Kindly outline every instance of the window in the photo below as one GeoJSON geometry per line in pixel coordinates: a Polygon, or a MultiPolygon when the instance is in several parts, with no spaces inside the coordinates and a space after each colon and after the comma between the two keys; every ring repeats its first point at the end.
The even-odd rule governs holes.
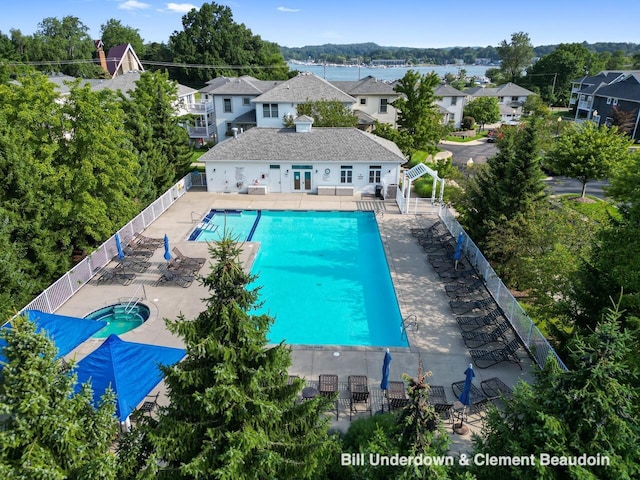
{"type": "Polygon", "coordinates": [[[349,166],[343,165],[342,167],[341,165],[341,170],[340,183],[352,183],[353,181],[352,170],[353,166],[349,166]]]}
{"type": "Polygon", "coordinates": [[[384,98],[381,98],[380,100],[380,104],[379,113],[387,113],[388,109],[387,104],[388,106],[388,99],[384,98]]]}
{"type": "Polygon", "coordinates": [[[454,106],[457,104],[457,97],[453,96],[455,97],[451,97],[451,105],[454,106]]]}
{"type": "Polygon", "coordinates": [[[511,99],[512,102],[517,102],[519,101],[519,97],[515,96],[512,96],[511,99]]]}
{"type": "Polygon", "coordinates": [[[232,111],[232,107],[231,98],[224,98],[223,101],[223,109],[225,113],[231,113],[232,111]]]}
{"type": "Polygon", "coordinates": [[[612,117],[606,117],[605,120],[605,124],[607,127],[611,127],[613,125],[613,121],[612,117]]]}
{"type": "Polygon", "coordinates": [[[250,106],[250,98],[248,97],[243,97],[242,102],[244,107],[245,106],[250,106]]]}
{"type": "Polygon", "coordinates": [[[618,105],[618,99],[616,98],[613,99],[613,103],[614,107],[616,105],[618,105]]]}
{"type": "Polygon", "coordinates": [[[380,183],[381,181],[381,166],[375,165],[373,165],[369,167],[369,183],[380,183]]]}
{"type": "Polygon", "coordinates": [[[503,103],[504,101],[504,97],[498,97],[498,101],[499,103],[503,103]]]}
{"type": "Polygon", "coordinates": [[[263,104],[263,117],[266,118],[278,118],[278,104],[263,104]]]}
{"type": "Polygon", "coordinates": [[[606,102],[608,105],[611,104],[612,99],[611,97],[607,97],[607,101],[606,102]]]}
{"type": "Polygon", "coordinates": [[[361,98],[360,101],[360,105],[366,105],[367,103],[367,99],[365,98],[361,98]]]}

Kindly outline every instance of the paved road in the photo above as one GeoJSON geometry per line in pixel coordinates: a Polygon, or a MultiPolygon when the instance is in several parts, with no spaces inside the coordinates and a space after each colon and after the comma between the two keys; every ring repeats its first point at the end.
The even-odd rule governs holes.
{"type": "MultiPolygon", "coordinates": [[[[496,154],[497,148],[494,143],[487,143],[485,139],[466,143],[459,143],[451,142],[441,143],[440,147],[451,152],[453,164],[464,170],[469,159],[473,159],[474,164],[481,164],[486,163],[486,159],[496,154]]],[[[554,194],[581,193],[581,185],[578,181],[564,177],[549,177],[545,180],[554,194]]],[[[587,184],[587,194],[603,199],[604,195],[603,187],[607,185],[607,181],[592,181],[587,184]]]]}

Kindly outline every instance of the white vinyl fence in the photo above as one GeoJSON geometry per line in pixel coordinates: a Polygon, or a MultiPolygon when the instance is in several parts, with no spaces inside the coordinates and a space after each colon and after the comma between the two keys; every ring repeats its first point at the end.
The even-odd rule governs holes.
{"type": "MultiPolygon", "coordinates": [[[[90,254],[86,257],[29,303],[24,309],[36,309],[48,313],[53,313],[70,298],[92,278],[98,270],[107,265],[117,253],[115,234],[90,254]]],[[[137,234],[143,231],[192,187],[191,175],[190,173],[174,185],[138,215],[117,232],[123,241],[129,240],[137,234]]]]}

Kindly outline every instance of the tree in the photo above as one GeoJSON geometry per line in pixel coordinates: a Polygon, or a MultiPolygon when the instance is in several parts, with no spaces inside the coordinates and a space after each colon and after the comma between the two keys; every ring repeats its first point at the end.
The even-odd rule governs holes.
{"type": "Polygon", "coordinates": [[[115,479],[116,460],[110,448],[117,429],[115,418],[115,397],[112,392],[105,395],[96,409],[93,405],[93,395],[89,385],[84,385],[78,393],[73,393],[77,377],[64,369],[56,358],[57,351],[53,343],[42,333],[35,333],[35,324],[20,316],[12,319],[11,328],[0,328],[0,337],[7,341],[3,352],[6,359],[0,377],[0,471],[5,478],[36,479],[74,479],[81,480],[104,479],[115,479]]]}
{"type": "Polygon", "coordinates": [[[494,97],[477,97],[464,106],[464,116],[472,117],[475,121],[481,125],[483,131],[486,123],[494,123],[499,121],[501,117],[498,99],[494,97]]]}
{"type": "MultiPolygon", "coordinates": [[[[578,335],[572,343],[569,371],[561,371],[553,357],[547,360],[544,370],[536,374],[537,382],[532,386],[522,383],[515,389],[513,397],[500,412],[493,410],[489,412],[482,436],[474,440],[475,453],[495,455],[499,452],[508,452],[512,456],[533,456],[538,458],[543,453],[555,456],[578,457],[583,455],[609,457],[610,465],[597,466],[583,465],[563,466],[539,465],[529,468],[504,466],[500,470],[500,478],[525,480],[530,479],[607,479],[636,478],[640,473],[640,455],[636,445],[640,437],[640,426],[638,422],[638,391],[631,384],[638,379],[637,366],[628,361],[633,344],[630,333],[622,331],[618,323],[619,311],[611,310],[595,330],[586,335],[578,335]]],[[[473,470],[479,480],[495,478],[495,469],[478,467],[473,470]]]]}
{"type": "Polygon", "coordinates": [[[529,95],[526,100],[522,106],[523,111],[524,113],[540,117],[545,117],[550,114],[550,110],[547,104],[544,103],[539,95],[529,95]]]}
{"type": "Polygon", "coordinates": [[[552,171],[578,180],[582,185],[581,198],[585,197],[587,183],[592,180],[598,180],[607,178],[619,163],[627,158],[630,141],[626,136],[620,135],[617,127],[599,126],[593,122],[585,122],[581,124],[572,124],[569,128],[565,128],[552,149],[548,154],[547,162],[552,171]]]}
{"type": "Polygon", "coordinates": [[[191,166],[191,149],[187,132],[180,124],[180,119],[174,113],[174,107],[178,101],[176,82],[168,80],[168,73],[156,72],[144,72],[136,83],[136,87],[127,97],[121,94],[122,102],[126,113],[125,122],[132,143],[137,151],[141,178],[147,181],[142,182],[139,196],[144,205],[154,200],[188,172],[191,166]]]}
{"type": "Polygon", "coordinates": [[[145,49],[143,41],[139,34],[139,30],[129,26],[125,26],[118,20],[111,18],[106,23],[101,25],[101,39],[104,45],[105,52],[108,52],[111,47],[123,44],[131,44],[138,57],[142,58],[145,52],[145,49]]]}
{"type": "Polygon", "coordinates": [[[501,41],[500,45],[496,48],[502,61],[501,66],[501,70],[508,79],[512,82],[517,82],[524,72],[527,67],[532,63],[534,56],[534,52],[532,44],[528,34],[523,32],[520,32],[511,34],[511,43],[505,40],[501,41]]]}
{"type": "Polygon", "coordinates": [[[172,34],[169,40],[169,48],[173,54],[173,61],[180,63],[209,65],[213,68],[193,69],[179,69],[175,74],[175,79],[182,83],[200,86],[212,78],[220,76],[232,76],[251,75],[261,79],[287,79],[288,68],[276,44],[263,41],[242,24],[234,23],[231,8],[211,2],[203,4],[198,10],[194,8],[182,18],[183,30],[172,34]]]}
{"type": "Polygon", "coordinates": [[[301,103],[297,107],[297,115],[306,115],[314,119],[313,125],[317,127],[356,127],[357,123],[357,116],[347,107],[337,101],[314,101],[301,103]]]}
{"type": "Polygon", "coordinates": [[[638,110],[629,111],[623,110],[616,106],[612,108],[612,115],[613,125],[618,127],[619,130],[630,136],[631,136],[635,127],[635,121],[637,117],[638,110]]]}
{"type": "Polygon", "coordinates": [[[146,478],[308,478],[315,474],[321,477],[322,468],[330,460],[324,455],[334,445],[327,435],[327,418],[323,413],[332,402],[321,396],[303,403],[296,403],[296,396],[302,385],[301,379],[288,386],[287,369],[290,363],[290,349],[283,344],[268,347],[266,333],[273,319],[266,315],[250,315],[258,300],[258,289],[246,289],[257,278],[244,272],[239,257],[242,247],[226,232],[220,241],[210,246],[213,267],[211,272],[202,282],[210,291],[203,312],[191,321],[180,317],[174,321],[167,321],[167,329],[184,341],[187,352],[185,360],[170,368],[164,368],[170,403],[160,411],[157,425],[146,433],[153,447],[152,453],[140,474],[146,478]]]}
{"type": "Polygon", "coordinates": [[[440,77],[434,72],[422,75],[413,70],[409,70],[393,89],[401,96],[391,104],[398,110],[397,118],[398,132],[396,143],[409,159],[416,150],[435,151],[437,143],[445,136],[449,129],[447,125],[442,125],[442,117],[435,102],[437,98],[434,93],[435,90],[440,83],[440,77]]]}

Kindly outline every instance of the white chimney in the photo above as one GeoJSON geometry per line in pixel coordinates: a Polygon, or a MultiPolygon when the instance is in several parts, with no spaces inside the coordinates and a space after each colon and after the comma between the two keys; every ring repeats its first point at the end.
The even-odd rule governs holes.
{"type": "Polygon", "coordinates": [[[236,138],[237,138],[238,134],[238,128],[236,127],[232,127],[231,130],[233,134],[233,137],[236,138]]]}

